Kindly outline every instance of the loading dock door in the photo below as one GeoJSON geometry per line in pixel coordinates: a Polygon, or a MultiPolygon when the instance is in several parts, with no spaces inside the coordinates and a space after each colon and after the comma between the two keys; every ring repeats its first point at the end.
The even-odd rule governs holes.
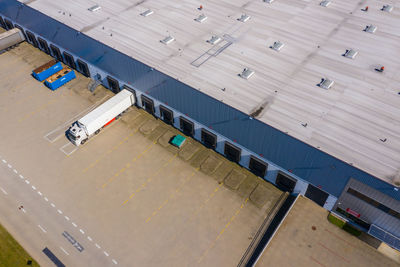
{"type": "Polygon", "coordinates": [[[160,116],[163,121],[168,124],[172,125],[174,122],[173,111],[161,105],[160,106],[160,116]]]}
{"type": "Polygon", "coordinates": [[[31,43],[34,47],[38,47],[38,43],[33,33],[32,33],[28,31],[26,32],[29,43],[31,43]]]}
{"type": "Polygon", "coordinates": [[[4,19],[4,20],[6,27],[7,30],[10,30],[14,28],[14,26],[10,20],[6,19],[4,19]]]}
{"type": "Polygon", "coordinates": [[[64,51],[63,54],[64,54],[65,62],[64,60],[65,64],[66,64],[71,67],[71,68],[76,69],[76,64],[73,56],[67,52],[64,51]]]}
{"type": "Polygon", "coordinates": [[[194,123],[187,119],[183,117],[180,117],[180,128],[183,133],[189,136],[193,136],[194,134],[194,123]]]}
{"type": "Polygon", "coordinates": [[[268,164],[257,158],[251,155],[249,165],[249,169],[256,175],[263,178],[265,176],[267,169],[268,164]]]}
{"type": "Polygon", "coordinates": [[[205,129],[201,129],[201,140],[205,146],[210,148],[215,149],[216,148],[217,140],[217,136],[209,131],[205,129]]]}
{"type": "Polygon", "coordinates": [[[115,79],[109,76],[107,76],[107,80],[109,85],[109,89],[116,94],[120,92],[119,82],[115,79]]]}
{"type": "Polygon", "coordinates": [[[0,26],[5,29],[6,29],[6,26],[4,21],[2,17],[0,15],[0,26]]]}
{"type": "Polygon", "coordinates": [[[241,157],[241,149],[232,144],[228,142],[225,142],[224,153],[226,157],[230,160],[238,163],[240,161],[241,157]]]}
{"type": "Polygon", "coordinates": [[[15,28],[19,29],[22,33],[26,40],[27,38],[27,37],[23,28],[20,26],[16,24],[15,25],[14,24],[15,28]]]}
{"type": "Polygon", "coordinates": [[[317,187],[313,186],[314,185],[309,184],[307,190],[305,194],[306,197],[312,200],[319,205],[323,207],[324,206],[326,201],[329,196],[329,194],[323,191],[317,187]]]}
{"type": "Polygon", "coordinates": [[[55,46],[52,44],[50,44],[50,48],[52,53],[52,56],[58,60],[59,61],[63,61],[61,53],[59,48],[55,46]]]}
{"type": "Polygon", "coordinates": [[[133,94],[134,98],[134,102],[135,100],[134,104],[137,105],[137,100],[136,91],[132,88],[126,85],[123,85],[123,89],[125,89],[129,91],[133,94]]]}
{"type": "Polygon", "coordinates": [[[47,42],[43,39],[39,37],[38,36],[39,47],[41,50],[48,54],[50,54],[50,52],[47,42]]]}
{"type": "Polygon", "coordinates": [[[84,76],[89,77],[90,77],[90,72],[88,67],[86,63],[79,59],[77,59],[78,67],[78,71],[84,75],[84,76]]]}
{"type": "Polygon", "coordinates": [[[141,95],[142,105],[143,108],[148,112],[153,115],[154,115],[155,110],[154,105],[154,101],[151,99],[143,95],[141,95]]]}
{"type": "Polygon", "coordinates": [[[293,192],[297,182],[297,180],[289,176],[284,173],[280,172],[279,171],[276,179],[276,183],[277,187],[284,191],[291,192],[289,193],[293,192]]]}

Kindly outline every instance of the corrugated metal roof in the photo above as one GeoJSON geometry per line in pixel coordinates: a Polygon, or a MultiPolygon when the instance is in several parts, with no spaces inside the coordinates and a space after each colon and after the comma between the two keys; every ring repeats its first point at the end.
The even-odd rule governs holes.
{"type": "Polygon", "coordinates": [[[315,185],[338,197],[348,181],[352,177],[400,201],[400,193],[394,190],[393,186],[307,144],[302,142],[235,109],[172,78],[81,33],[15,0],[1,0],[0,5],[0,13],[8,17],[27,28],[64,48],[101,69],[122,80],[127,82],[140,91],[144,92],[189,116],[198,122],[211,128],[217,132],[280,166],[315,185]]]}

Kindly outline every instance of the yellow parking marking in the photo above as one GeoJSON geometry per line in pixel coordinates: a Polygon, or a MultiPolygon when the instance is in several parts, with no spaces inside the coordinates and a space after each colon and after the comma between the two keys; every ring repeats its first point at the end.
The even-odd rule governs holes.
{"type": "Polygon", "coordinates": [[[158,209],[154,210],[151,216],[150,216],[146,219],[146,223],[150,221],[162,208],[166,206],[168,202],[174,198],[180,191],[187,182],[198,172],[200,168],[198,167],[179,185],[176,189],[161,205],[158,209]]]}
{"type": "Polygon", "coordinates": [[[169,158],[169,160],[160,167],[159,167],[157,171],[155,172],[149,177],[147,179],[136,191],[129,196],[129,198],[124,201],[122,205],[124,205],[138,193],[144,189],[153,179],[156,176],[167,166],[176,158],[178,154],[175,154],[169,158]]]}
{"type": "Polygon", "coordinates": [[[249,198],[246,198],[246,199],[241,205],[239,209],[237,209],[235,213],[225,225],[224,228],[222,228],[218,235],[208,248],[204,251],[200,258],[199,257],[198,263],[202,263],[201,262],[206,256],[211,249],[215,246],[217,241],[221,238],[224,233],[228,228],[231,224],[236,218],[244,207],[247,202],[248,202],[249,198]]]}
{"type": "Polygon", "coordinates": [[[59,101],[61,99],[57,98],[55,99],[49,100],[49,101],[43,104],[34,110],[26,114],[18,120],[20,123],[33,116],[41,111],[45,110],[47,107],[54,103],[59,101]]]}
{"type": "Polygon", "coordinates": [[[116,145],[98,158],[87,167],[81,171],[84,173],[85,173],[92,168],[96,166],[99,162],[105,158],[110,154],[118,149],[123,144],[127,142],[131,136],[132,136],[136,133],[137,133],[139,129],[137,129],[122,140],[120,143],[116,145]]]}
{"type": "Polygon", "coordinates": [[[9,94],[14,90],[18,89],[28,83],[32,81],[29,80],[27,80],[11,88],[5,88],[6,90],[2,92],[0,92],[0,96],[4,95],[3,96],[3,97],[8,95],[9,94]]]}
{"type": "MultiPolygon", "coordinates": [[[[104,188],[113,181],[120,175],[124,173],[127,169],[131,166],[128,162],[124,167],[114,174],[107,182],[102,185],[102,188],[104,188]],[[129,167],[128,168],[128,163],[129,165],[129,167]]],[[[137,161],[136,160],[141,158],[153,145],[157,143],[156,140],[149,145],[147,146],[145,150],[144,150],[138,155],[131,160],[133,162],[137,161]]]]}

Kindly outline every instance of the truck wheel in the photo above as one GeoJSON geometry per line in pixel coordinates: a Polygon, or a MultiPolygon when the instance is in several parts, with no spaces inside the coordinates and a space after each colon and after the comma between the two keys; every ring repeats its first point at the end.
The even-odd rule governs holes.
{"type": "Polygon", "coordinates": [[[81,145],[82,145],[88,140],[86,139],[85,139],[81,141],[81,145]]]}
{"type": "Polygon", "coordinates": [[[96,131],[95,132],[96,135],[100,133],[100,129],[99,129],[96,131]]]}

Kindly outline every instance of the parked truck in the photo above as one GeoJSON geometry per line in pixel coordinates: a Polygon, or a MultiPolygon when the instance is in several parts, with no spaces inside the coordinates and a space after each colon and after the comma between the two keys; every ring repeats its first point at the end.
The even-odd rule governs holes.
{"type": "Polygon", "coordinates": [[[77,121],[73,123],[71,127],[67,130],[67,135],[71,142],[77,146],[82,145],[92,136],[99,133],[101,129],[108,125],[120,116],[122,115],[122,113],[135,103],[135,98],[132,92],[125,89],[114,96],[93,110],[77,121]]]}

